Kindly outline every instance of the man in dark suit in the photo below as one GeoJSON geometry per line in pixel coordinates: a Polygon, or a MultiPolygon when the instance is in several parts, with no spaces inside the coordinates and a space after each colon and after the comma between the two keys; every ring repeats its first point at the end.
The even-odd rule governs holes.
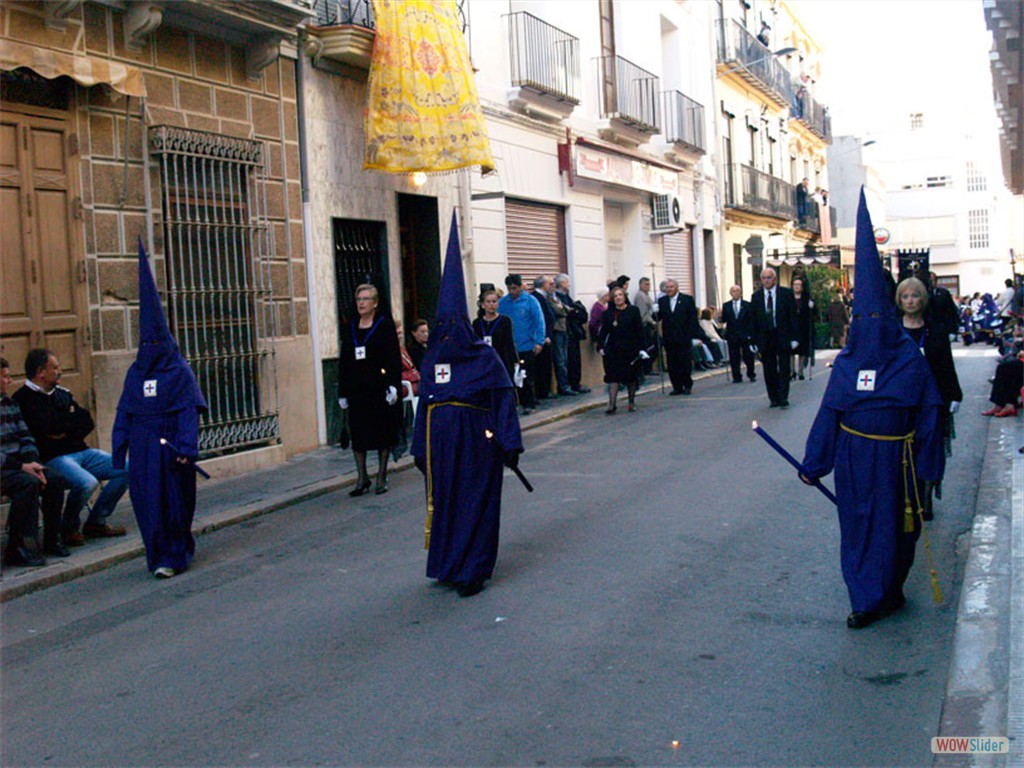
{"type": "Polygon", "coordinates": [[[728,346],[732,378],[733,383],[742,383],[741,362],[745,364],[749,381],[756,381],[754,353],[750,349],[752,330],[752,311],[750,303],[741,298],[742,289],[738,284],[730,288],[731,301],[725,303],[722,310],[723,320],[726,325],[725,336],[728,346]]]}
{"type": "Polygon", "coordinates": [[[774,269],[766,268],[761,273],[762,287],[755,291],[751,300],[755,352],[760,351],[766,388],[771,407],[789,407],[788,397],[790,377],[790,354],[797,345],[795,338],[797,307],[792,291],[776,285],[777,277],[774,269]]]}
{"type": "Polygon", "coordinates": [[[925,317],[931,326],[947,336],[956,333],[959,323],[959,315],[955,301],[948,290],[938,285],[938,278],[934,272],[930,272],[927,276],[917,275],[925,283],[929,290],[929,300],[926,308],[925,317]]]}
{"type": "Polygon", "coordinates": [[[668,371],[672,386],[671,395],[690,395],[692,390],[692,346],[694,338],[699,338],[708,345],[712,343],[705,332],[700,327],[695,302],[691,296],[679,293],[678,282],[670,279],[665,282],[665,295],[658,300],[658,320],[661,324],[662,339],[666,354],[668,371]]]}
{"type": "Polygon", "coordinates": [[[556,319],[555,313],[548,296],[549,286],[549,279],[545,276],[538,276],[534,282],[532,295],[539,303],[545,323],[545,340],[541,351],[535,358],[535,373],[534,384],[536,397],[541,400],[552,397],[551,388],[551,382],[553,371],[553,358],[552,349],[556,319]]]}

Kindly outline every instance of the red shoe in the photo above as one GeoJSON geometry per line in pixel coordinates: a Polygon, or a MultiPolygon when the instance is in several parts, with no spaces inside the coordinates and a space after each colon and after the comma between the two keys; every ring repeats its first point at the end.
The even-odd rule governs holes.
{"type": "Polygon", "coordinates": [[[1001,407],[997,405],[994,406],[980,415],[987,416],[993,416],[997,414],[1001,407]]]}
{"type": "Polygon", "coordinates": [[[998,418],[1016,416],[1017,414],[1017,410],[1015,406],[1011,404],[1007,404],[997,412],[993,415],[998,418]]]}

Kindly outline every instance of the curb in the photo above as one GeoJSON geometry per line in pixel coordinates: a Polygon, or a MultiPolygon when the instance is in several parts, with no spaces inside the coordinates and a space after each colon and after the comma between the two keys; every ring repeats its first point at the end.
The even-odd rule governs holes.
{"type": "Polygon", "coordinates": [[[995,755],[935,755],[934,766],[1024,766],[1024,733],[1022,711],[1024,617],[1024,529],[1024,457],[1016,451],[1024,442],[1024,425],[993,421],[989,429],[954,632],[952,657],[937,736],[1005,736],[1010,738],[1010,754],[995,755]]]}

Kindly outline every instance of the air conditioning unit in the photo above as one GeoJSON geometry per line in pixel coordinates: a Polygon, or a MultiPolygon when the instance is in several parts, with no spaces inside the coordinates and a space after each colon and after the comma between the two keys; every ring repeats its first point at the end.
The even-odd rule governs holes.
{"type": "Polygon", "coordinates": [[[652,217],[653,231],[671,231],[683,228],[681,203],[677,195],[671,194],[655,194],[652,198],[652,217]]]}

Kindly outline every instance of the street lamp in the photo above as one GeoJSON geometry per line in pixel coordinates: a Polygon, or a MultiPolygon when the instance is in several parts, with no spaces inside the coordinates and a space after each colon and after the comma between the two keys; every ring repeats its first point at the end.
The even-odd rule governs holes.
{"type": "Polygon", "coordinates": [[[718,74],[717,77],[720,77],[742,69],[746,69],[763,61],[797,52],[798,49],[794,47],[786,47],[770,53],[752,61],[741,64],[718,74]]]}

